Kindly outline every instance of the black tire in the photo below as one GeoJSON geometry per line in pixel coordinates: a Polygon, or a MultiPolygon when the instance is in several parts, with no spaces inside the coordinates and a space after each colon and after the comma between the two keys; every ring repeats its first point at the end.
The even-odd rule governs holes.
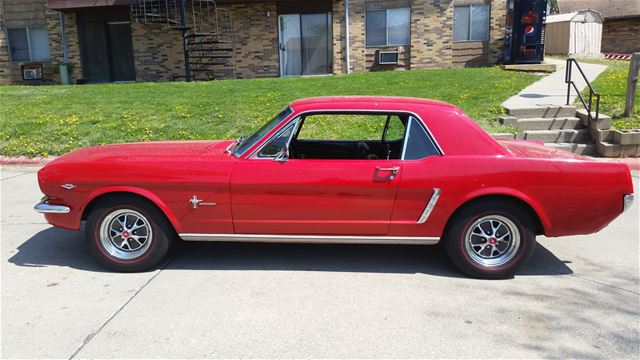
{"type": "Polygon", "coordinates": [[[114,196],[103,200],[96,204],[89,215],[86,224],[85,234],[91,254],[103,265],[113,270],[121,272],[140,272],[153,269],[163,260],[170,249],[175,233],[172,227],[162,212],[153,205],[142,199],[125,196],[114,196]],[[127,224],[122,228],[122,220],[127,224]]]}
{"type": "Polygon", "coordinates": [[[514,202],[499,200],[493,201],[490,200],[471,204],[455,215],[448,229],[444,239],[446,252],[453,263],[458,269],[469,276],[488,279],[498,279],[512,277],[529,259],[533,255],[536,243],[533,222],[529,213],[518,204],[514,202]]]}

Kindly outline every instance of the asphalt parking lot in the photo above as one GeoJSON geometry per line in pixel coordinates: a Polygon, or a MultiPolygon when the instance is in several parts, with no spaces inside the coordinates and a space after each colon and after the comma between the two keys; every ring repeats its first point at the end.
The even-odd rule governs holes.
{"type": "MultiPolygon", "coordinates": [[[[201,358],[205,357],[280,358],[418,358],[429,357],[514,358],[519,357],[638,358],[640,354],[640,227],[639,202],[599,234],[555,239],[540,237],[536,253],[528,265],[513,279],[497,281],[475,280],[460,275],[447,260],[441,247],[341,245],[274,245],[207,243],[186,244],[158,271],[135,274],[117,274],[101,268],[91,259],[80,233],[52,228],[31,208],[41,197],[35,177],[36,168],[2,167],[1,172],[1,358],[201,358]]],[[[635,187],[640,186],[636,172],[635,187]]]]}

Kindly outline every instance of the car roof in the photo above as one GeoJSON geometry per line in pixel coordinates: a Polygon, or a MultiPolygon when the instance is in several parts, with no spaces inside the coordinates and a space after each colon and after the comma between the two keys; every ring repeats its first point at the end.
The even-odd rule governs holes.
{"type": "Polygon", "coordinates": [[[291,103],[291,107],[294,109],[307,108],[311,107],[318,110],[327,109],[362,109],[365,103],[372,105],[372,109],[385,105],[405,106],[425,106],[438,107],[452,109],[457,109],[457,107],[446,102],[428,99],[408,97],[390,96],[323,96],[321,97],[315,97],[296,100],[291,103]]]}

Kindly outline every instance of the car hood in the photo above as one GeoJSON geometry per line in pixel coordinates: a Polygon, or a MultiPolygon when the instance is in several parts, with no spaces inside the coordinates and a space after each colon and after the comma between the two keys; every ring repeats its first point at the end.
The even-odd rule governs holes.
{"type": "Polygon", "coordinates": [[[496,139],[496,141],[515,156],[519,157],[534,158],[563,159],[589,160],[589,158],[562,150],[555,149],[550,147],[546,147],[542,142],[524,140],[506,139],[496,139]]]}
{"type": "Polygon", "coordinates": [[[226,147],[233,141],[224,139],[223,141],[170,141],[146,142],[105,145],[85,148],[74,151],[62,156],[53,162],[88,162],[107,161],[112,162],[145,160],[143,161],[156,160],[160,161],[170,159],[192,159],[196,157],[217,158],[227,158],[228,156],[225,152],[226,147]]]}

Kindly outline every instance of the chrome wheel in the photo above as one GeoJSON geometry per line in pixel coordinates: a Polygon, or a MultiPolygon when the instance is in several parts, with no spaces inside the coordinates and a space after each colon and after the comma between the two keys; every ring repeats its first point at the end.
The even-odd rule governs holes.
{"type": "Polygon", "coordinates": [[[102,222],[100,228],[100,241],[104,249],[112,256],[119,259],[126,260],[134,259],[144,254],[149,248],[153,239],[153,235],[150,223],[142,214],[134,210],[128,209],[120,209],[112,212],[107,215],[102,222]]]}
{"type": "Polygon", "coordinates": [[[488,268],[501,266],[510,261],[516,254],[520,246],[520,236],[519,231],[514,222],[505,217],[497,215],[489,215],[476,220],[468,229],[465,235],[465,250],[467,254],[473,261],[482,266],[488,268]]]}

